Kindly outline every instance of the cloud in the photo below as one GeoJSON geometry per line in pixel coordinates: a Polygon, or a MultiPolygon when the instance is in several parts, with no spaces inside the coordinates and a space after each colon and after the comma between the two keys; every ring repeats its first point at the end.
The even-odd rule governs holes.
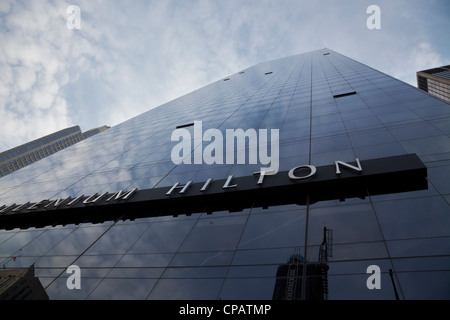
{"type": "MultiPolygon", "coordinates": [[[[108,26],[99,29],[87,19],[83,25],[87,32],[80,30],[69,30],[66,26],[66,9],[69,3],[37,0],[25,3],[13,2],[2,2],[0,19],[0,117],[2,121],[0,128],[0,150],[7,149],[75,124],[82,119],[90,119],[92,110],[103,106],[93,106],[89,100],[81,99],[86,105],[76,105],[68,93],[82,79],[91,80],[90,84],[96,86],[100,89],[104,78],[106,83],[116,81],[119,87],[121,82],[116,80],[125,75],[121,69],[116,67],[124,57],[117,58],[117,51],[119,55],[130,49],[122,45],[107,32],[108,26]],[[110,38],[103,42],[105,36],[110,38]]],[[[85,14],[89,15],[89,9],[95,10],[87,4],[82,6],[85,14]]],[[[91,129],[85,126],[84,130],[91,129]]]]}
{"type": "Polygon", "coordinates": [[[43,6],[39,6],[37,1],[29,2],[24,6],[19,6],[11,2],[3,2],[0,11],[8,14],[1,14],[1,21],[0,72],[0,117],[2,121],[0,128],[0,148],[5,149],[52,132],[71,124],[68,114],[66,102],[59,89],[67,83],[62,76],[56,76],[64,72],[64,60],[61,56],[58,38],[63,36],[56,28],[50,28],[54,22],[51,18],[60,18],[58,8],[50,4],[43,6]]]}
{"type": "MultiPolygon", "coordinates": [[[[368,1],[342,1],[254,0],[240,1],[190,0],[76,1],[81,10],[81,30],[70,30],[66,27],[67,7],[74,3],[67,1],[36,0],[24,2],[2,0],[0,6],[0,149],[6,149],[72,125],[78,124],[85,130],[106,124],[114,125],[242,69],[264,61],[327,47],[408,82],[414,81],[416,69],[443,62],[446,58],[430,34],[437,28],[430,19],[427,26],[419,17],[429,8],[405,2],[379,1],[382,15],[382,30],[370,31],[366,26],[368,1]]],[[[442,16],[437,10],[433,15],[442,16]]]]}
{"type": "MultiPolygon", "coordinates": [[[[419,71],[445,65],[444,58],[434,49],[430,43],[426,42],[421,42],[413,49],[408,60],[407,61],[413,70],[419,71]]],[[[397,77],[408,79],[407,75],[399,73],[397,77]]],[[[409,81],[416,85],[416,80],[415,75],[409,81]]]]}
{"type": "MultiPolygon", "coordinates": [[[[121,68],[117,68],[124,59],[116,56],[130,50],[109,33],[107,25],[99,28],[86,19],[82,25],[87,32],[80,30],[69,30],[66,26],[66,9],[69,3],[38,0],[24,3],[14,2],[2,2],[0,9],[0,37],[1,41],[0,52],[0,118],[2,122],[0,129],[0,150],[7,149],[75,124],[84,119],[90,119],[93,111],[106,106],[93,106],[91,101],[84,99],[73,100],[67,93],[72,91],[70,87],[76,87],[78,81],[89,79],[88,83],[101,89],[103,79],[108,83],[116,82],[119,88],[122,81],[116,81],[126,75],[121,68]],[[85,105],[75,105],[76,100],[85,103],[85,105]]],[[[95,9],[87,3],[82,6],[85,14],[95,13],[95,9]]],[[[77,92],[82,96],[84,92],[77,92]]],[[[85,126],[84,130],[91,129],[85,126]]]]}

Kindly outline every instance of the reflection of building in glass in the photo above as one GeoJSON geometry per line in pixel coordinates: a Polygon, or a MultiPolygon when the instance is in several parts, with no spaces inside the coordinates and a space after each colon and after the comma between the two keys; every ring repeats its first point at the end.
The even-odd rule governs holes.
{"type": "Polygon", "coordinates": [[[110,128],[110,127],[105,125],[105,126],[100,127],[92,129],[89,130],[82,133],[83,140],[84,139],[86,139],[94,135],[104,131],[110,128]]]}
{"type": "Polygon", "coordinates": [[[34,273],[34,267],[33,265],[27,269],[16,269],[0,270],[0,300],[48,300],[48,296],[39,280],[34,273]]]}
{"type": "Polygon", "coordinates": [[[323,275],[328,267],[326,264],[320,264],[304,263],[302,255],[292,255],[287,263],[278,267],[276,277],[277,277],[273,295],[273,300],[322,300],[326,299],[326,293],[325,289],[327,289],[326,278],[324,280],[323,275]],[[303,279],[306,279],[304,296],[302,295],[303,285],[303,279]],[[304,267],[306,267],[306,273],[303,274],[304,267]]]}
{"type": "Polygon", "coordinates": [[[328,271],[329,267],[327,263],[329,255],[331,257],[332,243],[331,229],[324,228],[324,236],[319,251],[318,263],[309,263],[305,262],[303,256],[297,252],[290,257],[288,263],[278,266],[276,277],[276,282],[273,294],[273,300],[328,300],[328,271]],[[302,279],[306,279],[305,283],[302,279]]]}
{"type": "MultiPolygon", "coordinates": [[[[126,121],[86,140],[0,179],[0,265],[13,270],[35,263],[35,270],[50,299],[243,299],[273,299],[277,268],[291,256],[294,268],[291,298],[352,299],[395,299],[388,270],[392,269],[392,278],[400,299],[449,299],[450,218],[450,108],[446,102],[331,50],[322,49],[252,66],[126,121]],[[178,126],[193,136],[187,156],[199,160],[189,153],[208,149],[212,142],[208,136],[196,140],[195,121],[203,122],[203,132],[217,128],[224,136],[227,129],[279,129],[279,172],[275,175],[265,175],[262,184],[256,184],[261,177],[253,174],[269,165],[258,163],[175,164],[170,157],[177,142],[170,139],[178,126]],[[413,188],[407,177],[398,178],[399,171],[392,158],[417,159],[421,165],[420,176],[411,175],[421,187],[413,188]],[[65,269],[75,264],[82,269],[82,290],[67,290],[65,269]],[[380,266],[383,285],[381,290],[368,290],[366,269],[371,263],[380,266]],[[311,173],[304,165],[317,166],[316,176],[293,182],[287,174],[293,167],[303,166],[292,174],[302,177],[311,173]],[[379,188],[369,189],[365,175],[379,169],[392,172],[374,176],[379,188]],[[362,162],[362,172],[341,165],[341,175],[336,174],[335,161],[342,161],[356,167],[356,157],[362,162]],[[134,201],[145,200],[147,192],[156,199],[154,203],[128,207],[134,201]],[[354,188],[343,188],[342,183],[350,176],[355,179],[354,188]],[[127,201],[124,192],[139,188],[127,201]],[[333,230],[332,256],[328,228],[333,230]],[[323,226],[327,228],[327,242],[323,241],[323,226]],[[308,186],[299,192],[290,187],[308,186]],[[307,276],[307,281],[299,282],[299,275],[307,276]],[[164,216],[158,216],[161,206],[165,209],[164,216]],[[301,248],[302,261],[294,248],[301,248]],[[255,194],[267,191],[263,196],[256,199],[255,194]],[[365,165],[373,160],[376,167],[365,165]]],[[[285,283],[279,284],[274,297],[285,298],[289,267],[283,267],[285,283]]],[[[256,149],[254,145],[233,149],[237,153],[256,149]]],[[[411,164],[400,162],[400,170],[411,164]]]]}
{"type": "Polygon", "coordinates": [[[303,256],[295,254],[290,257],[288,262],[278,267],[276,276],[277,278],[274,290],[273,300],[297,300],[301,299],[302,286],[303,266],[303,256]]]}
{"type": "Polygon", "coordinates": [[[91,136],[101,132],[109,128],[108,126],[104,126],[89,130],[83,133],[78,125],[73,127],[67,128],[27,143],[0,153],[0,177],[4,176],[52,154],[68,147],[91,136]]]}
{"type": "Polygon", "coordinates": [[[418,88],[427,92],[446,101],[450,102],[450,65],[440,67],[421,71],[417,72],[417,78],[418,88]]]}

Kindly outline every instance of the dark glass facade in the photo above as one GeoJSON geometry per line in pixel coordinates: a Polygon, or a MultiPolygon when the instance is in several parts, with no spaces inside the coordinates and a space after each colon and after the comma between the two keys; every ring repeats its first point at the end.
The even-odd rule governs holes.
{"type": "MultiPolygon", "coordinates": [[[[245,69],[118,125],[10,175],[0,179],[0,207],[9,205],[123,190],[171,187],[176,183],[199,182],[252,175],[261,168],[261,164],[173,164],[171,152],[176,143],[171,140],[171,134],[178,127],[202,120],[203,129],[279,129],[279,171],[286,171],[301,165],[326,166],[337,160],[353,163],[355,159],[366,160],[416,153],[427,168],[428,187],[423,190],[373,195],[344,199],[248,208],[239,211],[229,210],[178,215],[177,211],[165,216],[90,223],[55,225],[0,230],[0,265],[5,269],[33,268],[50,299],[331,299],[395,299],[396,290],[400,299],[450,299],[450,131],[450,105],[413,87],[329,49],[323,49],[261,64],[245,69]],[[67,280],[71,275],[65,271],[72,265],[79,266],[81,271],[81,289],[68,289],[67,280]],[[368,289],[368,267],[379,266],[380,289],[368,289]]],[[[235,153],[248,151],[253,147],[247,145],[235,153]]],[[[192,150],[203,146],[193,145],[192,150]]]]}

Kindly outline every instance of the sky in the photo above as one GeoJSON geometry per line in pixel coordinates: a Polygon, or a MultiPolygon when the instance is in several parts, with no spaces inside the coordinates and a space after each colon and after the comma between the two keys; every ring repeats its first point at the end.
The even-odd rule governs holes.
{"type": "Polygon", "coordinates": [[[70,126],[79,125],[82,131],[105,125],[113,126],[169,101],[236,72],[259,63],[327,47],[416,87],[416,71],[450,64],[450,0],[339,0],[140,0],[20,0],[0,0],[0,152],[70,126]],[[373,11],[367,12],[369,5],[379,6],[379,29],[369,29],[366,22],[375,18],[373,11]],[[73,11],[71,6],[77,6],[79,11],[73,11]]]}

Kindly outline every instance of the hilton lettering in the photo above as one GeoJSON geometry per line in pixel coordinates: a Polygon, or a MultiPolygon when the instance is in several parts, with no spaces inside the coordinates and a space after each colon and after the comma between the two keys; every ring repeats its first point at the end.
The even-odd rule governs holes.
{"type": "MultiPolygon", "coordinates": [[[[314,165],[303,165],[292,168],[288,173],[289,178],[292,180],[302,180],[314,177],[316,175],[317,169],[314,165]],[[308,173],[303,175],[297,175],[302,171],[306,171],[304,169],[308,169],[308,173]]],[[[358,158],[355,159],[357,165],[355,166],[342,161],[335,161],[336,173],[337,176],[341,175],[340,166],[343,166],[356,172],[361,173],[362,171],[362,167],[358,158]]],[[[180,189],[179,194],[185,194],[191,185],[192,185],[193,181],[188,181],[185,185],[181,185],[178,181],[173,185],[166,194],[168,196],[172,195],[173,191],[176,189],[180,189]]],[[[267,175],[273,175],[277,172],[270,170],[262,170],[253,174],[255,175],[259,175],[257,185],[262,185],[264,181],[264,177],[267,175]]],[[[226,181],[221,189],[229,189],[236,188],[238,184],[232,184],[233,177],[235,176],[231,175],[226,179],[226,181]]],[[[208,186],[210,186],[213,179],[209,178],[202,187],[199,191],[203,192],[207,190],[208,186]]]]}

